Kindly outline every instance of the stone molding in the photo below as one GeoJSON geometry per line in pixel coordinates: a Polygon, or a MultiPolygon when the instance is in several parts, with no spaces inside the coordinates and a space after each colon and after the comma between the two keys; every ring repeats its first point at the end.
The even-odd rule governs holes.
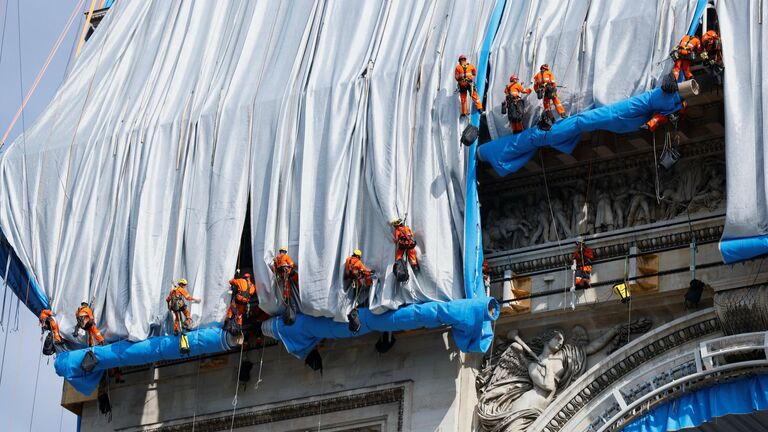
{"type": "MultiPolygon", "coordinates": [[[[398,386],[359,393],[342,395],[299,403],[285,401],[280,405],[268,409],[256,410],[245,408],[236,413],[234,419],[234,429],[248,427],[328,413],[343,411],[366,407],[396,403],[398,404],[398,418],[397,431],[403,431],[404,418],[404,405],[407,391],[406,385],[402,383],[398,386]]],[[[232,411],[227,411],[209,415],[205,418],[196,420],[194,424],[194,431],[205,432],[223,431],[232,429],[232,411]]],[[[193,430],[193,423],[190,418],[181,423],[144,429],[144,431],[159,432],[185,432],[193,430]]]]}

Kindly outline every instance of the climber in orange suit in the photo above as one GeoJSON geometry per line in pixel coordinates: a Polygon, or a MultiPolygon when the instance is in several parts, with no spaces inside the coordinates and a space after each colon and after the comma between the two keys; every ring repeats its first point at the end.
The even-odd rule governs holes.
{"type": "Polygon", "coordinates": [[[474,81],[477,74],[476,68],[473,64],[468,63],[465,55],[461,55],[459,58],[459,63],[455,69],[455,78],[457,82],[458,90],[460,95],[461,107],[461,115],[464,116],[469,114],[469,110],[467,104],[467,93],[470,92],[476,109],[482,112],[483,109],[482,104],[475,89],[474,81]]]}
{"type": "Polygon", "coordinates": [[[283,300],[288,303],[291,293],[291,280],[295,285],[298,291],[298,274],[296,270],[296,267],[292,259],[287,253],[287,248],[282,246],[279,250],[279,254],[274,259],[272,269],[277,278],[279,284],[282,284],[283,294],[283,300]]]}
{"type": "Polygon", "coordinates": [[[365,266],[361,260],[362,252],[358,249],[356,249],[351,256],[346,259],[345,266],[344,278],[350,280],[352,287],[358,290],[362,289],[364,287],[370,287],[372,284],[372,271],[365,266]]]}
{"type": "Polygon", "coordinates": [[[88,342],[89,346],[94,346],[94,339],[98,345],[104,345],[104,339],[94,322],[94,316],[92,311],[87,302],[82,302],[80,307],[77,309],[76,314],[77,325],[73,333],[73,337],[78,338],[80,328],[88,334],[88,342]]]}
{"type": "Polygon", "coordinates": [[[675,46],[670,54],[674,61],[673,74],[676,80],[678,80],[681,69],[682,70],[687,81],[693,77],[690,67],[693,61],[697,60],[702,50],[701,42],[698,37],[685,35],[681,40],[677,46],[675,46]]]}
{"type": "Polygon", "coordinates": [[[416,243],[411,229],[407,226],[398,217],[392,221],[392,225],[395,229],[394,234],[394,239],[397,247],[396,256],[396,261],[397,261],[403,258],[404,254],[407,254],[408,260],[412,268],[416,271],[420,269],[418,262],[415,249],[416,243]]]}
{"type": "Polygon", "coordinates": [[[39,323],[41,328],[43,332],[47,330],[51,332],[53,336],[55,343],[61,343],[62,339],[60,334],[58,325],[53,317],[53,312],[49,309],[43,309],[39,316],[39,323]]]}
{"type": "Polygon", "coordinates": [[[166,299],[167,305],[170,311],[172,312],[174,320],[174,325],[173,330],[175,335],[178,335],[180,329],[179,314],[183,314],[185,318],[183,324],[186,331],[191,330],[191,313],[185,301],[190,301],[196,303],[200,303],[199,299],[192,297],[186,289],[187,284],[187,280],[183,278],[178,280],[178,285],[173,287],[166,299]]]}
{"type": "MultiPolygon", "coordinates": [[[[256,294],[256,288],[252,281],[250,273],[245,273],[242,278],[235,278],[230,280],[229,283],[233,289],[232,300],[228,309],[225,323],[234,317],[238,326],[242,328],[243,322],[243,316],[249,316],[251,303],[258,305],[258,298],[256,294]]],[[[258,321],[263,321],[270,317],[257,306],[255,306],[254,315],[258,321]]]]}
{"type": "Polygon", "coordinates": [[[558,113],[561,118],[566,118],[567,116],[557,94],[557,85],[555,77],[549,69],[547,63],[540,66],[540,72],[535,75],[534,80],[534,90],[536,91],[538,99],[543,99],[543,105],[545,112],[547,112],[552,121],[554,121],[554,115],[552,112],[550,103],[553,102],[558,113]]]}
{"type": "Polygon", "coordinates": [[[703,35],[701,40],[702,50],[701,58],[713,65],[722,65],[722,61],[721,42],[719,34],[713,30],[709,30],[703,35]]]}
{"type": "Polygon", "coordinates": [[[514,74],[510,76],[510,82],[505,88],[505,102],[507,115],[510,127],[514,135],[523,131],[523,122],[524,102],[522,98],[522,94],[530,94],[532,90],[519,83],[517,75],[514,74]]]}

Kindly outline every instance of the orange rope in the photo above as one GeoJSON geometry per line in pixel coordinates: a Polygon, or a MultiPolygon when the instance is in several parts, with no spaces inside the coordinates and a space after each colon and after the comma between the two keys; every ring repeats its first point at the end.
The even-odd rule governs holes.
{"type": "Polygon", "coordinates": [[[55,55],[62,43],[84,3],[86,0],[81,0],[72,12],[66,24],[64,29],[59,36],[42,67],[22,103],[0,141],[0,149],[4,145],[9,135],[22,113],[27,103],[36,89],[55,55]]]}

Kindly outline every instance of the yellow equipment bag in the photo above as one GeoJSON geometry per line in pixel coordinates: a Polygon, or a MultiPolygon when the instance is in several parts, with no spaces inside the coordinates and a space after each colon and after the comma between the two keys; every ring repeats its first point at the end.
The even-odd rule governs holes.
{"type": "Polygon", "coordinates": [[[187,355],[190,354],[190,347],[187,335],[183,333],[180,336],[180,341],[179,345],[180,349],[180,353],[183,355],[187,355]]]}

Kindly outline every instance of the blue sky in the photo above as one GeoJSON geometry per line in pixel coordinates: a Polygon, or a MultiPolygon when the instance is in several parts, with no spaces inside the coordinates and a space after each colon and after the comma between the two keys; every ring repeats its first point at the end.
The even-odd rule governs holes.
{"type": "MultiPolygon", "coordinates": [[[[4,369],[0,378],[0,429],[4,431],[76,431],[77,417],[60,407],[62,380],[53,371],[53,359],[40,356],[41,339],[36,317],[21,304],[18,323],[18,331],[8,331],[4,328],[0,329],[0,351],[7,336],[7,347],[4,369]],[[35,389],[36,375],[38,383],[35,389]],[[34,416],[32,410],[34,399],[34,416]]],[[[0,61],[0,137],[4,133],[21,103],[19,65],[21,65],[21,81],[25,95],[37,75],[72,11],[80,2],[76,0],[0,0],[0,34],[5,16],[5,33],[0,61]]],[[[82,29],[84,19],[79,15],[33,96],[28,103],[24,112],[26,127],[32,125],[53,97],[65,74],[73,46],[82,29]]],[[[20,119],[10,134],[8,142],[20,134],[23,126],[20,119]]],[[[16,302],[14,297],[10,306],[11,327],[14,327],[16,302]]],[[[6,318],[9,311],[6,304],[6,318]]]]}

